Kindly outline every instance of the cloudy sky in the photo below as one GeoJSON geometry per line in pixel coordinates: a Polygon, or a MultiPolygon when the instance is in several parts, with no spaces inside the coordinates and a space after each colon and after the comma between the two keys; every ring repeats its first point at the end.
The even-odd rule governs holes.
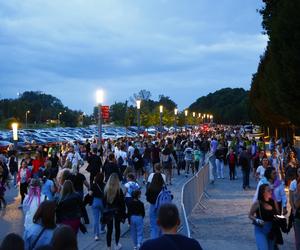
{"type": "Polygon", "coordinates": [[[63,103],[71,108],[91,113],[95,102],[95,92],[99,87],[105,90],[105,104],[111,104],[117,101],[124,101],[141,89],[151,90],[153,100],[157,99],[159,94],[170,96],[182,110],[199,97],[224,87],[242,87],[249,90],[252,76],[256,71],[259,58],[266,46],[267,38],[261,34],[261,18],[257,11],[262,5],[262,0],[78,0],[0,0],[0,98],[16,98],[18,92],[29,90],[37,90],[51,94],[61,99],[63,103]]]}

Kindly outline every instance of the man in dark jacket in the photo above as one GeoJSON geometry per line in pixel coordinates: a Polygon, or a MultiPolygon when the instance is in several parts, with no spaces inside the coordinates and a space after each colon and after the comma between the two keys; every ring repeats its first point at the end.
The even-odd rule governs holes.
{"type": "Polygon", "coordinates": [[[250,167],[251,155],[247,149],[245,148],[247,147],[242,147],[243,151],[240,153],[239,160],[239,164],[241,167],[243,175],[243,190],[250,189],[249,181],[250,171],[250,167]]]}
{"type": "Polygon", "coordinates": [[[98,173],[99,173],[102,166],[102,162],[100,156],[97,155],[97,149],[93,149],[92,154],[88,157],[87,162],[88,162],[88,166],[86,170],[90,173],[90,185],[92,185],[94,178],[97,174],[98,173]]]}

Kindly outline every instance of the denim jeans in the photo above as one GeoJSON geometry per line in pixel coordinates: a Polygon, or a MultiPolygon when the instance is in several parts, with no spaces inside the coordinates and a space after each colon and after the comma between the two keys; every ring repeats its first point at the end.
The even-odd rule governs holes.
{"type": "Polygon", "coordinates": [[[200,166],[199,164],[200,168],[204,166],[205,162],[205,158],[206,152],[205,151],[201,151],[200,166]]]}
{"type": "Polygon", "coordinates": [[[296,250],[300,250],[300,219],[295,218],[294,225],[295,238],[296,250]]]}
{"type": "Polygon", "coordinates": [[[141,246],[141,245],[143,241],[143,217],[141,216],[136,215],[132,215],[130,218],[130,231],[132,240],[134,244],[134,246],[141,246]]]}
{"type": "Polygon", "coordinates": [[[214,181],[215,177],[216,162],[216,158],[215,155],[211,155],[209,158],[209,179],[210,181],[214,181]]]}
{"type": "MultiPolygon", "coordinates": [[[[99,236],[99,232],[100,216],[102,216],[103,210],[103,204],[102,199],[94,197],[92,207],[93,214],[94,220],[94,232],[95,236],[99,236]]],[[[101,230],[104,230],[105,225],[101,225],[101,230]]]]}
{"type": "Polygon", "coordinates": [[[158,238],[161,234],[160,230],[157,224],[157,212],[155,206],[155,204],[150,204],[149,212],[150,222],[150,231],[151,239],[153,239],[158,238]]]}
{"type": "Polygon", "coordinates": [[[224,164],[223,160],[216,159],[217,173],[217,177],[220,178],[224,178],[224,164]]]}
{"type": "Polygon", "coordinates": [[[268,239],[268,234],[271,230],[272,224],[272,222],[265,222],[264,226],[262,228],[258,226],[254,225],[256,243],[257,247],[258,250],[273,250],[274,248],[274,241],[268,239]]]}

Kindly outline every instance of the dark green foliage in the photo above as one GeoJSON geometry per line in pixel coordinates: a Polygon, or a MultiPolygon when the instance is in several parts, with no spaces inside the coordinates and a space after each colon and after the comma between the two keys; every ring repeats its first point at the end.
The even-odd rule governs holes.
{"type": "Polygon", "coordinates": [[[248,96],[249,92],[241,88],[225,88],[209,94],[207,96],[201,97],[189,107],[190,112],[193,112],[205,114],[213,114],[215,122],[227,124],[236,124],[243,123],[249,121],[249,109],[248,111],[249,101],[248,96]]]}
{"type": "MultiPolygon", "coordinates": [[[[25,125],[26,115],[26,111],[29,110],[30,112],[28,115],[28,124],[33,123],[38,124],[45,123],[50,120],[58,121],[58,115],[61,111],[60,120],[60,124],[67,126],[77,126],[79,122],[83,120],[82,115],[83,113],[79,111],[75,111],[71,110],[67,107],[65,107],[59,99],[51,95],[45,94],[41,92],[27,91],[22,94],[16,99],[4,99],[0,100],[0,111],[2,119],[14,118],[25,125]]],[[[87,118],[84,118],[85,124],[88,124],[87,118]]]]}
{"type": "Polygon", "coordinates": [[[299,17],[300,9],[300,0],[265,0],[265,6],[260,12],[263,18],[262,24],[265,32],[269,37],[268,45],[264,55],[261,58],[257,73],[253,75],[252,84],[250,94],[250,99],[255,109],[253,112],[259,113],[259,120],[266,124],[275,126],[300,125],[300,55],[300,21],[299,17]]]}

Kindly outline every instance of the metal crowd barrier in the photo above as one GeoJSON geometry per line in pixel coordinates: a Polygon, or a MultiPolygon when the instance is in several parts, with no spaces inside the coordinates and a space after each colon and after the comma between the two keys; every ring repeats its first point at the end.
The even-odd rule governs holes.
{"type": "Polygon", "coordinates": [[[188,219],[196,205],[200,204],[199,205],[202,209],[206,209],[205,203],[203,202],[204,198],[208,198],[208,195],[206,191],[206,188],[209,182],[209,167],[207,163],[206,165],[199,170],[196,174],[183,185],[181,192],[181,205],[182,227],[182,233],[191,239],[191,234],[188,219]]]}

